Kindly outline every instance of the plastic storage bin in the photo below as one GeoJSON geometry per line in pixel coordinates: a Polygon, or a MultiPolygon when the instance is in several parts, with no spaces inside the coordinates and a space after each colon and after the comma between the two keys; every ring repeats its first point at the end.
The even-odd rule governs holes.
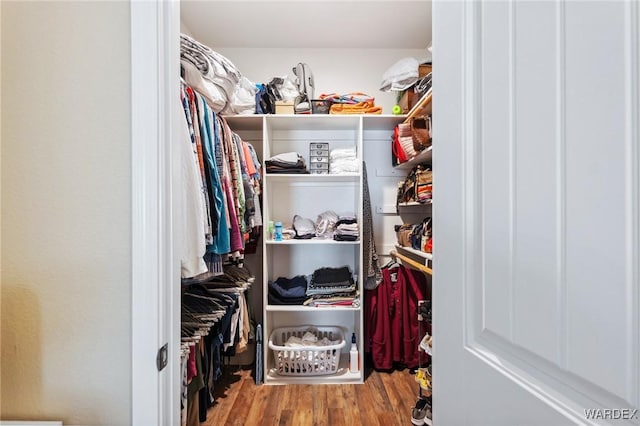
{"type": "Polygon", "coordinates": [[[306,376],[329,375],[338,372],[341,353],[341,349],[346,345],[341,327],[331,326],[307,326],[277,328],[272,331],[268,344],[274,355],[275,369],[278,375],[293,376],[306,376]],[[339,341],[335,344],[324,346],[312,346],[290,347],[284,345],[291,335],[301,338],[308,331],[314,333],[319,340],[325,337],[332,341],[339,341]]]}
{"type": "Polygon", "coordinates": [[[330,108],[332,104],[332,100],[330,99],[313,99],[311,100],[312,112],[314,114],[329,114],[330,108]]]}

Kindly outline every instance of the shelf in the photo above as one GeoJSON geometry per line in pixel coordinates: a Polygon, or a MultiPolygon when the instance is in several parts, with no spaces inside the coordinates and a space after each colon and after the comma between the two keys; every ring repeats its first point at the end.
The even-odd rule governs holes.
{"type": "Polygon", "coordinates": [[[394,127],[398,124],[402,122],[406,119],[406,115],[393,115],[385,114],[377,115],[372,114],[368,115],[363,115],[363,126],[365,131],[370,130],[387,130],[392,134],[394,130],[394,127]]]}
{"type": "Polygon", "coordinates": [[[359,173],[349,174],[274,174],[264,173],[265,181],[274,182],[355,182],[359,182],[360,175],[359,173]]]}
{"type": "Polygon", "coordinates": [[[427,163],[431,164],[432,156],[432,145],[421,152],[411,159],[394,167],[396,169],[407,170],[418,164],[423,163],[427,163]]]}
{"type": "Polygon", "coordinates": [[[339,241],[331,239],[291,239],[279,241],[265,239],[265,243],[268,245],[342,245],[340,246],[349,245],[359,245],[361,240],[353,241],[339,241]]]}
{"type": "MultiPolygon", "coordinates": [[[[363,383],[362,371],[351,373],[348,368],[349,360],[349,352],[342,352],[340,358],[338,372],[332,375],[320,376],[284,376],[278,375],[273,367],[266,369],[265,374],[265,384],[328,384],[359,383],[363,383]]],[[[272,351],[267,345],[267,350],[272,351]]]]}
{"type": "Polygon", "coordinates": [[[253,114],[251,115],[241,115],[223,116],[231,128],[237,131],[246,130],[251,130],[253,131],[262,130],[263,126],[263,119],[264,115],[257,115],[253,114]]]}
{"type": "Polygon", "coordinates": [[[422,206],[420,207],[431,206],[432,204],[432,200],[428,200],[427,202],[423,203],[416,202],[398,203],[398,207],[415,207],[422,206]]]}
{"type": "Polygon", "coordinates": [[[289,131],[296,130],[320,130],[324,131],[331,130],[352,130],[356,131],[359,127],[359,115],[340,115],[318,114],[277,114],[275,115],[268,115],[266,121],[268,126],[273,130],[285,130],[289,131]]]}
{"type": "Polygon", "coordinates": [[[302,312],[307,313],[312,312],[335,311],[359,311],[362,307],[344,306],[319,306],[321,307],[298,305],[266,305],[266,311],[271,312],[302,312]]]}
{"type": "Polygon", "coordinates": [[[427,261],[432,261],[433,259],[433,255],[432,253],[428,253],[408,247],[404,247],[402,246],[396,245],[396,249],[400,252],[404,251],[415,256],[417,256],[424,259],[425,263],[427,261]]]}
{"type": "Polygon", "coordinates": [[[357,124],[358,117],[363,117],[364,130],[388,130],[392,132],[395,126],[406,119],[406,115],[379,114],[345,115],[337,115],[319,114],[313,115],[279,114],[273,115],[252,114],[250,115],[233,115],[223,116],[232,128],[240,130],[261,130],[263,125],[263,119],[265,116],[275,129],[285,128],[290,129],[289,123],[293,123],[295,128],[299,126],[313,129],[321,125],[323,129],[326,124],[332,128],[354,128],[357,124]]]}

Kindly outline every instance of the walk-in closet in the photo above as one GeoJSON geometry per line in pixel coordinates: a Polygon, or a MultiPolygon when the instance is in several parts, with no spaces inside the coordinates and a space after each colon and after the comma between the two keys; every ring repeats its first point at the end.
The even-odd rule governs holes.
{"type": "Polygon", "coordinates": [[[431,123],[431,2],[181,2],[180,6],[181,98],[185,122],[182,141],[192,187],[184,190],[186,229],[196,229],[183,240],[192,249],[182,268],[182,365],[181,419],[186,425],[243,424],[362,424],[383,419],[389,424],[431,424],[431,249],[432,154],[431,123]]]}

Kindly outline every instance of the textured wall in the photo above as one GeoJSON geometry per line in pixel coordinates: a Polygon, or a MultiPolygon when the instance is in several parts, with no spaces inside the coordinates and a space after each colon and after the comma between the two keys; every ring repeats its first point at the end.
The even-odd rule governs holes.
{"type": "Polygon", "coordinates": [[[1,419],[56,419],[68,424],[128,424],[130,420],[131,345],[130,340],[130,235],[130,33],[129,4],[125,2],[2,2],[2,164],[1,419]]]}

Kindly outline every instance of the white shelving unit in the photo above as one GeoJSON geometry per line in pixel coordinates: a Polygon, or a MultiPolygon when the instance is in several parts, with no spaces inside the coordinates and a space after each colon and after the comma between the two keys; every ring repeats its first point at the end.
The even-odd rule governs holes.
{"type": "MultiPolygon", "coordinates": [[[[318,239],[273,241],[267,239],[265,230],[262,247],[262,307],[264,338],[264,384],[304,384],[359,383],[364,382],[363,307],[363,271],[362,234],[358,241],[339,241],[318,239]],[[342,348],[338,372],[330,375],[310,376],[279,376],[275,370],[274,355],[268,344],[271,333],[275,328],[295,326],[300,324],[312,324],[318,326],[340,326],[347,344],[342,348]],[[340,267],[348,265],[356,278],[360,301],[357,306],[314,307],[298,305],[269,305],[268,300],[268,282],[282,276],[289,278],[299,275],[309,275],[321,267],[340,267]],[[354,374],[348,370],[349,352],[352,332],[356,334],[361,369],[354,374]]],[[[359,161],[363,160],[364,141],[369,133],[373,139],[386,132],[391,136],[395,125],[404,120],[405,116],[387,115],[257,115],[225,117],[230,126],[236,131],[252,135],[262,135],[262,162],[276,154],[294,151],[303,156],[309,166],[309,142],[329,142],[329,149],[355,147],[359,161]]],[[[315,221],[318,214],[330,209],[337,213],[354,212],[361,228],[362,224],[362,170],[357,173],[334,175],[308,174],[264,174],[263,187],[263,223],[282,221],[285,225],[291,223],[295,214],[315,221]]],[[[370,149],[379,149],[379,145],[373,143],[370,149]]]]}
{"type": "MultiPolygon", "coordinates": [[[[340,356],[341,364],[336,374],[315,376],[286,376],[278,375],[275,368],[274,353],[268,346],[269,337],[274,329],[302,324],[312,324],[318,326],[340,326],[346,340],[350,340],[352,333],[356,333],[360,356],[363,352],[363,315],[361,299],[357,307],[322,307],[269,305],[268,300],[268,282],[279,277],[291,278],[297,275],[311,275],[317,268],[347,266],[358,279],[357,287],[361,296],[363,287],[360,281],[362,260],[361,238],[354,242],[343,242],[331,240],[295,240],[271,241],[265,238],[263,245],[263,321],[265,333],[264,353],[265,367],[265,384],[304,383],[361,383],[364,379],[363,372],[350,373],[347,365],[349,345],[345,345],[340,356]]],[[[314,221],[324,211],[331,210],[337,213],[350,212],[356,215],[359,225],[362,221],[362,176],[360,172],[342,175],[310,175],[265,174],[263,201],[263,223],[280,221],[289,225],[296,214],[314,221]]],[[[295,151],[304,157],[309,167],[309,144],[313,142],[329,142],[329,150],[337,148],[356,148],[358,160],[362,160],[362,121],[360,117],[319,115],[274,115],[264,117],[263,160],[284,152],[295,151]]]]}

